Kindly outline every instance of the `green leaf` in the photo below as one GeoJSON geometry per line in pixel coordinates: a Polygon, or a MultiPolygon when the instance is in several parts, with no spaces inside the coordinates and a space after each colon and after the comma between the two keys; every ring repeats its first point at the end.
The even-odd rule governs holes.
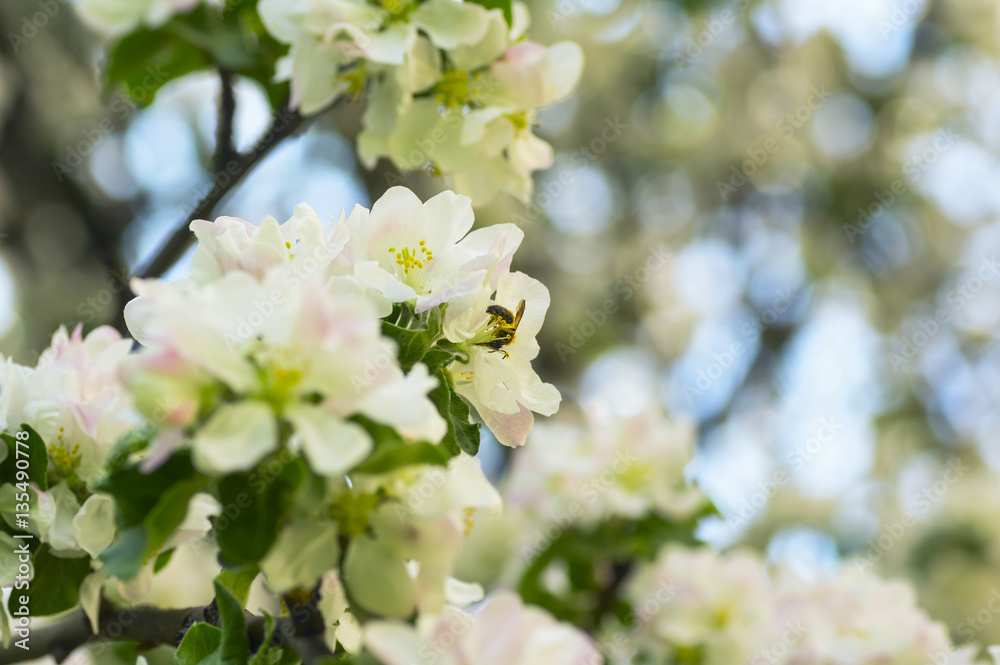
{"type": "Polygon", "coordinates": [[[421,361],[437,340],[441,337],[444,312],[445,306],[435,307],[419,315],[413,314],[411,306],[407,303],[400,305],[400,314],[396,323],[383,320],[383,334],[397,342],[399,349],[399,358],[400,364],[405,372],[409,372],[415,363],[421,361]],[[401,321],[406,321],[408,325],[402,326],[398,325],[401,321]]]}
{"type": "Polygon", "coordinates": [[[155,429],[140,426],[128,432],[116,441],[105,463],[105,467],[109,473],[119,470],[125,466],[130,456],[135,453],[144,450],[156,433],[155,429]]]}
{"type": "Polygon", "coordinates": [[[261,646],[251,658],[248,665],[272,665],[272,663],[280,659],[280,648],[271,647],[270,644],[276,631],[277,623],[273,616],[266,612],[264,613],[265,619],[264,634],[261,641],[261,646]]]}
{"type": "Polygon", "coordinates": [[[154,562],[153,570],[154,574],[159,572],[168,565],[176,549],[177,548],[171,548],[159,554],[154,562]]]}
{"type": "Polygon", "coordinates": [[[0,485],[7,483],[16,484],[17,459],[27,460],[27,468],[23,469],[29,474],[31,482],[36,483],[42,491],[48,490],[48,458],[45,444],[41,437],[28,425],[22,423],[21,428],[27,435],[27,440],[18,442],[15,434],[3,434],[1,438],[6,445],[6,458],[0,461],[0,485]]]}
{"type": "Polygon", "coordinates": [[[445,465],[451,456],[444,447],[425,442],[407,442],[391,427],[377,423],[363,416],[355,415],[351,420],[364,427],[374,441],[374,450],[364,462],[355,468],[353,472],[368,473],[384,473],[400,467],[417,464],[445,465]]]}
{"type": "Polygon", "coordinates": [[[501,9],[508,26],[513,26],[513,15],[512,0],[469,0],[472,2],[488,9],[501,9]]]}
{"type": "Polygon", "coordinates": [[[245,605],[249,594],[250,588],[253,582],[259,574],[259,568],[255,566],[238,569],[223,569],[217,577],[216,580],[226,588],[242,605],[245,605]]]}
{"type": "Polygon", "coordinates": [[[244,606],[226,588],[220,581],[216,579],[214,583],[216,599],[220,614],[222,637],[219,647],[216,653],[218,665],[245,665],[249,657],[249,640],[246,629],[244,606]]]}
{"type": "Polygon", "coordinates": [[[225,566],[236,567],[257,564],[271,549],[289,512],[295,491],[308,474],[300,463],[293,463],[285,466],[279,475],[265,485],[255,473],[234,474],[222,479],[218,485],[219,499],[224,511],[215,521],[215,529],[220,551],[220,558],[225,566]]]}
{"type": "Polygon", "coordinates": [[[105,565],[105,571],[114,576],[123,579],[129,579],[137,575],[146,559],[147,545],[149,540],[148,533],[145,527],[140,525],[120,531],[115,541],[98,556],[105,565]]]}
{"type": "Polygon", "coordinates": [[[172,24],[155,29],[140,28],[121,39],[112,49],[108,58],[107,79],[109,84],[124,83],[129,99],[125,104],[133,103],[141,107],[148,106],[153,100],[156,92],[167,83],[188,74],[212,66],[211,58],[178,34],[172,24]]]}
{"type": "Polygon", "coordinates": [[[30,615],[34,617],[48,616],[62,612],[72,608],[78,603],[80,586],[85,578],[91,571],[90,561],[89,557],[71,558],[54,557],[49,547],[42,547],[36,554],[33,561],[34,576],[27,592],[30,615]]]}
{"type": "Polygon", "coordinates": [[[454,384],[450,373],[445,366],[435,373],[441,384],[429,395],[448,425],[448,431],[441,444],[445,449],[453,454],[457,454],[459,450],[473,456],[478,452],[480,441],[480,433],[481,423],[475,423],[471,421],[471,408],[468,402],[455,391],[454,384]]]}
{"type": "Polygon", "coordinates": [[[416,465],[446,465],[450,457],[443,446],[420,442],[411,444],[393,445],[388,445],[377,448],[369,458],[362,464],[355,468],[353,472],[376,474],[384,473],[407,466],[416,465]]]}
{"type": "Polygon", "coordinates": [[[176,665],[197,665],[211,656],[218,650],[222,639],[222,631],[218,628],[207,623],[200,622],[192,625],[185,634],[175,654],[174,661],[176,665]]]}
{"type": "Polygon", "coordinates": [[[112,495],[116,500],[121,527],[129,527],[141,524],[160,501],[164,493],[181,481],[201,477],[195,471],[191,463],[189,451],[177,451],[163,464],[148,474],[142,473],[137,465],[119,469],[97,484],[95,489],[112,495]]]}

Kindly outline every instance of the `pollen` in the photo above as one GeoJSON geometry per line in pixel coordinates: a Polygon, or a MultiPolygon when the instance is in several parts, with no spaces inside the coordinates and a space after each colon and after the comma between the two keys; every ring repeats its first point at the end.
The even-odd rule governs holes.
{"type": "Polygon", "coordinates": [[[468,537],[471,533],[474,527],[474,522],[472,518],[475,508],[465,508],[465,516],[463,519],[463,524],[465,527],[465,536],[468,537]]]}
{"type": "Polygon", "coordinates": [[[433,251],[427,248],[425,240],[421,240],[419,244],[419,252],[417,248],[404,247],[398,251],[395,247],[389,248],[390,253],[395,253],[396,264],[402,268],[404,273],[408,275],[411,270],[415,270],[422,269],[426,263],[434,259],[433,251]]]}

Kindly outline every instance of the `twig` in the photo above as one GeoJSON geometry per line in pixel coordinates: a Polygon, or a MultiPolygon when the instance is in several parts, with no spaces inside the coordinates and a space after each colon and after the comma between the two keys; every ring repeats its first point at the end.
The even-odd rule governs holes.
{"type": "MultiPolygon", "coordinates": [[[[60,664],[81,646],[90,645],[99,648],[112,642],[134,642],[148,648],[158,645],[177,646],[188,629],[196,622],[216,623],[208,606],[183,609],[166,609],[143,607],[102,611],[98,633],[92,633],[89,621],[82,610],[76,611],[51,625],[31,630],[28,650],[13,646],[0,652],[0,665],[11,665],[52,655],[60,664]]],[[[269,646],[286,648],[295,652],[305,665],[311,665],[334,654],[325,644],[322,632],[303,634],[293,619],[285,617],[276,619],[275,633],[269,646]]],[[[264,634],[265,617],[256,615],[247,615],[246,622],[248,635],[257,636],[258,645],[264,634]]]]}
{"type": "Polygon", "coordinates": [[[237,154],[234,146],[233,127],[236,105],[234,86],[234,74],[226,68],[219,68],[220,94],[216,132],[215,169],[219,171],[224,170],[226,166],[237,154]]]}
{"type": "Polygon", "coordinates": [[[219,169],[215,174],[213,187],[197,204],[190,215],[178,226],[149,262],[134,273],[136,277],[146,278],[159,277],[170,268],[189,246],[193,238],[189,228],[191,221],[208,218],[216,206],[242,179],[253,167],[267,156],[273,148],[286,138],[290,137],[306,124],[307,119],[286,107],[277,112],[268,131],[249,153],[239,153],[227,162],[224,169],[219,169]]]}

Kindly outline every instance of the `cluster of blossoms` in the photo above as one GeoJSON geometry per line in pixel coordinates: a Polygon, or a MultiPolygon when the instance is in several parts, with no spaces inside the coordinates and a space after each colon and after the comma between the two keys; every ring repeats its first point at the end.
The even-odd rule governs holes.
{"type": "MultiPolygon", "coordinates": [[[[484,632],[513,620],[527,639],[511,657],[528,663],[556,643],[574,647],[557,662],[595,653],[584,635],[502,595],[490,600],[481,620],[457,610],[484,601],[483,587],[454,578],[454,570],[465,539],[481,516],[499,516],[502,498],[458,440],[456,429],[479,433],[469,415],[475,412],[507,446],[524,444],[536,413],[555,413],[561,396],[530,367],[550,296],[542,284],[509,268],[523,234],[511,224],[473,230],[471,200],[447,191],[423,203],[409,190],[394,187],[369,210],[360,206],[326,223],[304,203],[284,224],[270,217],[258,225],[227,217],[191,224],[198,243],[189,275],[176,281],[136,280],[124,317],[140,349],[111,329],[58,334],[36,369],[7,362],[0,386],[0,423],[9,435],[23,425],[47,445],[45,482],[31,478],[31,531],[50,555],[81,560],[79,602],[94,622],[103,596],[134,603],[147,596],[156,574],[183,544],[231,564],[257,543],[233,541],[242,511],[252,511],[254,500],[280,502],[271,542],[251,560],[274,598],[318,588],[328,646],[356,652],[366,643],[355,611],[392,620],[420,615],[422,627],[455,620],[480,621],[484,632]],[[160,505],[160,496],[137,498],[150,512],[126,504],[143,483],[160,483],[165,474],[184,513],[160,505]],[[231,484],[246,488],[235,506],[226,501],[231,484]]],[[[17,489],[10,483],[0,486],[6,548],[0,566],[4,587],[15,584],[14,534],[24,528],[15,519],[17,489]]],[[[371,646],[393,661],[391,623],[372,633],[371,646]]]]}
{"type": "MultiPolygon", "coordinates": [[[[0,379],[0,429],[21,442],[29,431],[44,443],[45,460],[34,459],[24,470],[29,481],[23,484],[8,476],[0,487],[0,513],[11,532],[26,531],[48,547],[49,553],[66,561],[96,558],[116,537],[114,499],[96,488],[105,475],[105,464],[116,442],[129,431],[140,431],[153,425],[149,420],[143,420],[121,380],[121,371],[134,343],[109,327],[97,328],[84,337],[79,326],[71,332],[59,329],[35,367],[26,367],[6,359],[0,379]],[[19,522],[17,515],[28,512],[26,521],[19,522]]],[[[207,517],[218,510],[213,499],[201,493],[193,498],[186,518],[165,545],[168,549],[203,537],[210,527],[207,517]]],[[[101,588],[107,578],[96,561],[94,572],[87,574],[80,587],[81,604],[93,622],[96,618],[101,588]]],[[[0,531],[4,557],[0,562],[0,588],[13,586],[18,574],[17,543],[11,533],[0,531]]],[[[117,580],[116,591],[124,598],[139,599],[148,589],[153,567],[151,561],[134,580],[117,580]]],[[[0,445],[0,461],[14,462],[17,445],[0,445]]],[[[163,412],[164,405],[153,405],[154,412],[163,412]]]]}
{"type": "Polygon", "coordinates": [[[707,504],[706,497],[686,478],[685,471],[694,451],[695,429],[689,421],[670,420],[653,407],[630,416],[614,415],[597,403],[586,405],[586,423],[582,428],[565,422],[540,425],[531,433],[538,445],[528,446],[514,461],[504,484],[504,503],[524,511],[529,518],[551,521],[560,515],[572,515],[574,521],[585,527],[614,518],[639,519],[654,514],[677,522],[690,518],[707,504]]]}
{"type": "MultiPolygon", "coordinates": [[[[901,582],[888,582],[848,567],[828,578],[807,582],[783,570],[773,580],[760,558],[749,552],[722,554],[706,549],[694,550],[672,545],[665,547],[655,561],[637,570],[626,584],[626,596],[632,608],[627,626],[608,627],[608,643],[625,644],[648,657],[675,662],[767,664],[919,665],[928,663],[975,664],[978,647],[972,644],[957,649],[948,637],[947,627],[930,619],[917,605],[912,588],[901,582]],[[628,641],[614,639],[627,634],[628,641]]],[[[625,662],[627,654],[619,648],[615,662],[625,662]]]]}
{"type": "Polygon", "coordinates": [[[515,2],[509,14],[470,1],[448,0],[398,0],[288,3],[281,0],[262,0],[259,11],[267,29],[279,40],[292,46],[289,56],[277,66],[281,75],[291,78],[292,102],[305,113],[314,113],[344,94],[359,93],[367,82],[371,89],[357,148],[362,161],[371,169],[380,157],[388,157],[403,170],[427,169],[434,173],[450,175],[455,190],[470,196],[477,205],[488,202],[501,190],[527,201],[531,191],[531,172],[552,166],[552,148],[532,133],[537,111],[568,97],[579,81],[583,60],[581,49],[569,41],[547,47],[523,39],[530,19],[526,6],[515,2]]]}
{"type": "MultiPolygon", "coordinates": [[[[474,205],[486,204],[502,190],[526,202],[531,196],[533,171],[550,167],[554,158],[551,146],[533,133],[538,111],[569,97],[579,81],[584,58],[578,45],[569,41],[546,46],[526,40],[530,12],[523,3],[479,3],[472,0],[308,0],[304,1],[260,0],[257,10],[267,34],[289,48],[288,54],[273,63],[275,80],[290,81],[290,106],[307,116],[321,111],[343,96],[368,98],[357,148],[362,162],[371,169],[382,156],[407,172],[420,169],[437,176],[448,176],[455,190],[472,198],[474,205]]],[[[119,35],[139,25],[158,26],[201,5],[225,4],[194,0],[82,0],[77,7],[85,21],[107,32],[119,35]]]]}

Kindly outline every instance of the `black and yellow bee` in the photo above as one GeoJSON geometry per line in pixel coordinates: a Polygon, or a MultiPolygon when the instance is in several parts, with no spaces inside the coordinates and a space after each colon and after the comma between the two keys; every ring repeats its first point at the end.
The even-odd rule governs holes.
{"type": "Polygon", "coordinates": [[[505,307],[498,305],[491,305],[485,310],[490,317],[490,331],[494,337],[490,341],[478,343],[477,345],[487,347],[492,351],[496,351],[504,354],[504,359],[509,358],[509,353],[502,348],[515,342],[517,329],[525,310],[525,301],[523,298],[519,303],[515,314],[505,307]]]}

